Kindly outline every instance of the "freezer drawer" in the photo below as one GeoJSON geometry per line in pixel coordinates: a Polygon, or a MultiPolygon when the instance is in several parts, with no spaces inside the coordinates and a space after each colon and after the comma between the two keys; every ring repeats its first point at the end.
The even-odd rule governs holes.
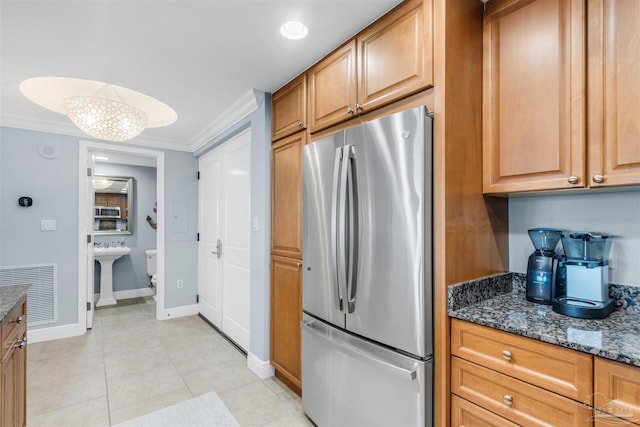
{"type": "Polygon", "coordinates": [[[304,411],[319,427],[394,426],[432,426],[432,384],[433,368],[431,360],[421,361],[400,354],[350,335],[305,314],[301,325],[302,331],[302,402],[304,411]]]}

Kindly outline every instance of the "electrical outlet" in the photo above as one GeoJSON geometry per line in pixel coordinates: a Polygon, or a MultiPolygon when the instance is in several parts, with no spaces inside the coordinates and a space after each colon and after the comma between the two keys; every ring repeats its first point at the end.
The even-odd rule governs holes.
{"type": "Polygon", "coordinates": [[[183,279],[178,279],[177,282],[177,288],[182,289],[184,284],[183,283],[183,279]]]}

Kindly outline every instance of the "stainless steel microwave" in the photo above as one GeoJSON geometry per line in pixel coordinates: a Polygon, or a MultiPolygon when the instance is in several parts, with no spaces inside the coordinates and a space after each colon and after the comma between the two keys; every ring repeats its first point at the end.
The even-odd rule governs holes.
{"type": "Polygon", "coordinates": [[[121,212],[120,207],[116,206],[94,206],[94,214],[95,218],[121,218],[121,212]]]}

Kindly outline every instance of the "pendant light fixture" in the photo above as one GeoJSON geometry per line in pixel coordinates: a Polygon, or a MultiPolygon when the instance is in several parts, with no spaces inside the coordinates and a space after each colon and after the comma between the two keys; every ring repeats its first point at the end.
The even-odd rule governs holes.
{"type": "Polygon", "coordinates": [[[121,142],[129,140],[141,134],[145,129],[170,125],[178,119],[174,110],[156,99],[133,90],[103,82],[61,77],[38,77],[23,81],[20,85],[20,90],[28,99],[45,108],[68,116],[72,123],[85,133],[95,138],[108,141],[121,142]]]}

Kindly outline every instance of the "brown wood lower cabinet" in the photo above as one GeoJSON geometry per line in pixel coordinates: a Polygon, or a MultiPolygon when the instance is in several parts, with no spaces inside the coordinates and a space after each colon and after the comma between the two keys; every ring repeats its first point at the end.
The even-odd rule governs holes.
{"type": "Polygon", "coordinates": [[[26,358],[27,354],[26,343],[26,302],[22,302],[7,314],[1,324],[2,334],[2,345],[0,369],[1,373],[0,388],[0,419],[2,427],[22,427],[26,425],[26,358]]]}
{"type": "Polygon", "coordinates": [[[451,390],[452,394],[451,423],[452,427],[467,426],[553,426],[574,427],[593,426],[593,410],[587,401],[593,394],[593,361],[591,355],[457,319],[451,319],[451,390]]]}
{"type": "Polygon", "coordinates": [[[297,393],[301,394],[301,337],[300,324],[302,317],[302,279],[301,260],[272,255],[271,274],[271,362],[275,369],[277,376],[297,393]]]}
{"type": "Polygon", "coordinates": [[[596,419],[600,419],[600,425],[611,425],[615,421],[620,425],[631,425],[635,424],[640,425],[640,368],[597,357],[595,357],[594,367],[595,375],[594,391],[592,404],[595,408],[604,412],[597,414],[596,419]]]}

